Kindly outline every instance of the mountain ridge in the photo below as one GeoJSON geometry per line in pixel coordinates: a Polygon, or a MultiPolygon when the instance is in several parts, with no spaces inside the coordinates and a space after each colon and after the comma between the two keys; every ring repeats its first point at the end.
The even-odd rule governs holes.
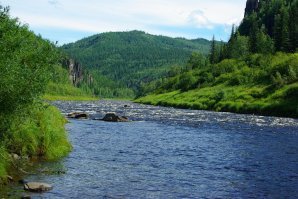
{"type": "Polygon", "coordinates": [[[94,80],[91,84],[85,85],[82,82],[82,86],[91,88],[94,93],[103,97],[133,97],[138,90],[140,85],[165,76],[170,70],[172,65],[177,65],[183,67],[193,52],[199,52],[205,55],[209,52],[211,42],[206,39],[199,38],[195,39],[173,38],[165,36],[149,34],[143,31],[134,30],[126,32],[111,32],[96,34],[82,39],[72,43],[66,44],[60,47],[67,55],[75,59],[88,69],[94,75],[94,80]],[[129,96],[122,96],[123,89],[133,94],[129,96]],[[103,83],[102,79],[107,79],[103,83]]]}

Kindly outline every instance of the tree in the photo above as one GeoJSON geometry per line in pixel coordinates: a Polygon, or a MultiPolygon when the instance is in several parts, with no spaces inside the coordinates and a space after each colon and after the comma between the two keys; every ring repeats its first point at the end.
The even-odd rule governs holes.
{"type": "Polygon", "coordinates": [[[48,41],[44,40],[40,37],[33,34],[33,32],[29,31],[27,26],[21,25],[17,19],[11,19],[8,12],[10,10],[7,8],[0,7],[0,66],[0,111],[2,112],[11,113],[24,107],[31,104],[35,100],[39,98],[45,91],[47,83],[51,77],[50,73],[53,71],[53,66],[59,63],[59,54],[55,46],[48,41]]]}
{"type": "Polygon", "coordinates": [[[294,0],[290,5],[289,18],[289,32],[290,46],[289,51],[292,52],[296,52],[298,47],[298,23],[297,25],[298,17],[298,0],[294,0]]]}
{"type": "Polygon", "coordinates": [[[189,60],[188,59],[187,68],[192,69],[198,68],[202,68],[206,66],[206,60],[205,56],[200,53],[196,52],[193,52],[189,60]]]}
{"type": "Polygon", "coordinates": [[[209,58],[211,64],[214,64],[218,62],[218,55],[219,55],[215,40],[215,39],[214,35],[211,42],[211,47],[210,51],[209,58]]]}
{"type": "Polygon", "coordinates": [[[257,31],[256,38],[256,51],[257,53],[268,54],[272,53],[274,50],[274,43],[273,41],[268,34],[266,34],[264,25],[262,28],[257,31]]]}
{"type": "Polygon", "coordinates": [[[258,39],[258,32],[259,30],[257,20],[257,15],[258,14],[254,13],[250,16],[251,24],[251,26],[249,36],[249,48],[251,53],[257,53],[258,51],[257,47],[258,39]]]}

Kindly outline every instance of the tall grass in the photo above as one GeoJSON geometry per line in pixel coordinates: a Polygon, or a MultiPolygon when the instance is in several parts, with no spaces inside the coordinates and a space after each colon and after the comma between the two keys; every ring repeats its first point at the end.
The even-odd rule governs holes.
{"type": "Polygon", "coordinates": [[[70,152],[72,147],[67,138],[67,133],[64,127],[66,121],[57,108],[46,104],[36,103],[35,104],[25,108],[18,112],[11,115],[6,115],[9,119],[10,123],[7,126],[7,130],[2,136],[2,141],[0,144],[0,178],[4,178],[6,174],[11,172],[9,169],[10,159],[7,154],[12,153],[18,154],[20,156],[25,156],[32,159],[41,158],[47,160],[55,160],[64,156],[70,152]]]}

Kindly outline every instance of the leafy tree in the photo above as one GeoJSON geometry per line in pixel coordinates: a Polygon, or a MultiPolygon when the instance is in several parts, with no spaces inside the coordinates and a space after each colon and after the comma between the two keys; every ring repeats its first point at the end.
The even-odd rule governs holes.
{"type": "Polygon", "coordinates": [[[7,8],[0,7],[0,50],[0,85],[1,83],[0,92],[0,109],[2,113],[6,112],[10,113],[23,107],[31,103],[42,95],[45,91],[46,86],[51,77],[52,66],[59,63],[59,54],[54,45],[29,31],[27,26],[23,25],[16,19],[11,19],[9,15],[9,9],[7,8]]]}
{"type": "Polygon", "coordinates": [[[206,65],[206,61],[207,61],[205,56],[202,54],[197,52],[193,52],[191,56],[190,57],[190,58],[187,63],[187,68],[189,69],[204,68],[206,65]]]}
{"type": "Polygon", "coordinates": [[[256,40],[256,51],[257,53],[268,54],[273,52],[274,50],[274,43],[270,36],[266,34],[265,29],[263,26],[261,29],[257,31],[256,40]]]}

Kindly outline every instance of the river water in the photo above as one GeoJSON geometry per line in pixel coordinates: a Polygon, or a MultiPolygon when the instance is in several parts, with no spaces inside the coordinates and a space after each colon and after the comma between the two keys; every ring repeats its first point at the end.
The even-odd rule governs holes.
{"type": "Polygon", "coordinates": [[[53,103],[65,114],[74,111],[84,111],[90,113],[92,118],[102,118],[106,112],[115,112],[120,115],[128,116],[133,122],[123,123],[110,123],[94,120],[70,120],[66,127],[69,133],[69,137],[74,148],[69,156],[58,162],[46,163],[40,163],[32,174],[25,178],[29,181],[40,181],[50,183],[55,187],[52,191],[41,194],[31,194],[31,198],[298,198],[298,120],[286,118],[269,117],[191,110],[187,110],[143,105],[122,101],[99,101],[97,102],[57,102],[53,103]],[[50,174],[40,171],[45,170],[65,170],[65,174],[50,174]]]}

